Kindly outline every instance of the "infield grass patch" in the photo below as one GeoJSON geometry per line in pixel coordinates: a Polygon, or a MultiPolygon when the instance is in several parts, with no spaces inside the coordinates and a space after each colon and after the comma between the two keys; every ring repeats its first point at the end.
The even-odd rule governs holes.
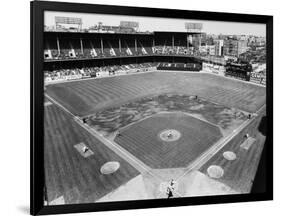
{"type": "Polygon", "coordinates": [[[180,112],[173,112],[171,113],[160,113],[125,128],[121,133],[123,135],[115,137],[115,142],[152,168],[156,169],[163,168],[174,168],[185,167],[222,137],[222,135],[219,128],[206,122],[180,112]],[[179,139],[167,142],[162,140],[159,136],[159,132],[169,129],[177,130],[181,135],[179,139]]]}

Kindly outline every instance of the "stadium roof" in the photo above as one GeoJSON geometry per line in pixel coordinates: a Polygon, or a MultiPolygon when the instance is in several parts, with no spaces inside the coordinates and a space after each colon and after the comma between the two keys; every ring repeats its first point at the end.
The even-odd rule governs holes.
{"type": "Polygon", "coordinates": [[[130,36],[128,35],[141,36],[151,36],[155,33],[147,32],[149,33],[144,32],[124,33],[119,33],[101,32],[89,32],[71,31],[46,31],[44,32],[50,35],[98,35],[109,36],[120,35],[124,36],[125,35],[130,36]]]}
{"type": "Polygon", "coordinates": [[[52,31],[48,30],[50,31],[46,31],[44,32],[52,33],[63,34],[67,33],[84,34],[93,34],[110,35],[155,35],[160,34],[165,35],[163,34],[170,35],[181,35],[183,36],[189,34],[202,34],[205,32],[182,32],[164,31],[144,32],[133,32],[129,33],[125,32],[100,32],[82,31],[75,31],[67,30],[69,31],[63,30],[58,30],[52,31]]]}
{"type": "Polygon", "coordinates": [[[162,35],[167,34],[172,34],[170,35],[175,34],[181,35],[194,34],[202,34],[205,32],[191,32],[187,31],[183,32],[175,31],[154,31],[154,34],[164,34],[162,35]]]}

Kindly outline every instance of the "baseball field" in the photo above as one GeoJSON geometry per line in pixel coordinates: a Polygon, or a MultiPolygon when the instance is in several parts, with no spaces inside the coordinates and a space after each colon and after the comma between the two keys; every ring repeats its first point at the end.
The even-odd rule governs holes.
{"type": "Polygon", "coordinates": [[[93,202],[122,185],[140,173],[127,162],[105,146],[102,143],[76,123],[70,115],[54,105],[50,105],[45,108],[44,139],[44,147],[45,173],[47,193],[47,198],[50,202],[59,198],[63,199],[63,203],[86,203],[93,202]],[[120,167],[117,172],[109,175],[103,175],[100,171],[101,166],[108,161],[116,161],[120,163],[120,167]],[[87,158],[81,156],[73,146],[80,143],[84,143],[93,151],[93,155],[87,158]]]}
{"type": "Polygon", "coordinates": [[[186,166],[220,138],[222,136],[219,128],[190,116],[180,113],[160,113],[137,123],[128,128],[121,131],[122,136],[118,136],[115,140],[118,144],[130,152],[153,168],[155,169],[166,168],[177,168],[186,166]],[[180,137],[176,140],[171,142],[162,140],[160,136],[161,131],[168,130],[171,128],[174,130],[178,131],[180,137]]]}
{"type": "MultiPolygon", "coordinates": [[[[257,85],[209,74],[199,73],[165,72],[151,72],[138,74],[60,83],[46,86],[45,116],[44,132],[46,191],[47,198],[51,204],[62,203],[81,203],[103,201],[109,193],[112,200],[118,200],[121,188],[131,187],[126,193],[134,193],[134,187],[142,188],[142,194],[151,194],[151,189],[157,194],[160,182],[165,180],[153,175],[157,169],[167,173],[168,178],[173,178],[181,176],[178,180],[179,186],[178,196],[190,195],[186,188],[187,178],[190,172],[198,171],[210,181],[216,181],[216,185],[223,184],[230,188],[231,193],[236,192],[244,193],[249,192],[257,168],[265,137],[258,129],[263,112],[266,96],[266,88],[257,85]],[[101,173],[101,167],[106,163],[111,161],[117,162],[121,165],[118,170],[108,175],[101,173]],[[225,171],[219,179],[212,179],[207,169],[214,164],[225,171]],[[85,145],[94,153],[89,157],[84,157],[77,150],[76,145],[85,145]],[[131,182],[139,176],[147,176],[149,172],[149,180],[143,180],[143,187],[139,187],[139,183],[131,182]],[[254,140],[251,146],[246,146],[244,138],[245,133],[249,133],[254,140]],[[227,150],[235,154],[235,159],[227,160],[223,155],[227,150]],[[257,117],[248,120],[248,114],[257,112],[257,117]],[[241,149],[243,142],[246,147],[241,149]],[[85,122],[80,120],[87,117],[85,122]]],[[[132,194],[133,199],[139,199],[138,195],[132,194]]],[[[150,198],[158,198],[158,195],[150,195],[150,198]]]]}
{"type": "Polygon", "coordinates": [[[209,74],[168,72],[151,72],[151,73],[128,75],[130,76],[118,76],[99,79],[94,79],[83,81],[64,83],[47,86],[46,93],[55,99],[74,114],[79,116],[83,116],[91,114],[99,110],[113,106],[121,105],[129,101],[135,100],[147,96],[173,92],[178,94],[197,95],[200,97],[219,104],[240,109],[249,112],[254,112],[260,108],[265,102],[266,91],[264,87],[253,85],[247,83],[209,74]]]}

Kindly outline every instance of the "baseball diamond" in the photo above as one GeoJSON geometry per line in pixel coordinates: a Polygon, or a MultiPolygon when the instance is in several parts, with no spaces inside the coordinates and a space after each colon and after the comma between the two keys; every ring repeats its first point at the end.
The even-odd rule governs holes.
{"type": "Polygon", "coordinates": [[[167,113],[156,115],[134,124],[120,132],[123,134],[114,139],[120,145],[140,159],[149,166],[156,169],[161,168],[171,168],[184,167],[202,153],[222,136],[220,132],[219,128],[190,116],[188,116],[182,113],[167,113]],[[172,128],[182,135],[176,140],[172,140],[168,142],[166,140],[160,139],[158,133],[168,129],[166,128],[172,128]]]}
{"type": "MultiPolygon", "coordinates": [[[[178,176],[179,189],[176,196],[184,196],[185,192],[180,190],[186,183],[190,172],[186,171],[216,145],[232,134],[231,130],[247,120],[246,115],[249,111],[256,112],[260,109],[264,101],[265,89],[258,86],[222,78],[217,76],[205,74],[185,74],[181,72],[151,72],[141,74],[62,83],[47,86],[46,96],[50,102],[45,108],[45,113],[46,183],[48,200],[54,204],[63,198],[59,203],[69,203],[92,202],[111,199],[115,200],[121,199],[148,199],[166,196],[158,193],[161,182],[178,176]],[[120,163],[120,168],[111,174],[105,175],[101,173],[102,166],[111,160],[120,163]],[[82,142],[88,146],[93,153],[87,160],[78,153],[74,146],[82,142]],[[129,197],[125,198],[117,191],[136,186],[145,184],[133,195],[127,191],[129,197]],[[204,86],[223,81],[229,85],[210,86],[207,92],[204,86]],[[120,149],[122,155],[112,147],[103,145],[103,139],[120,149]],[[85,123],[81,123],[79,119],[84,115],[89,116],[85,123]],[[135,167],[136,163],[141,163],[148,168],[140,169],[135,167]],[[96,139],[92,131],[99,133],[102,138],[96,139]],[[198,99],[187,95],[199,95],[198,99]],[[253,98],[258,100],[246,100],[245,97],[253,98]],[[153,182],[155,188],[148,187],[153,182]],[[143,176],[140,184],[139,174],[143,176]],[[235,107],[234,111],[227,107],[235,107]],[[105,129],[109,133],[102,133],[105,129]],[[116,136],[116,128],[119,132],[116,136]],[[158,169],[167,171],[157,171],[158,169]]],[[[241,157],[234,149],[237,145],[231,146],[222,150],[235,152],[236,156],[231,169],[237,169],[235,179],[227,180],[230,175],[222,152],[215,154],[210,161],[219,161],[214,163],[208,162],[199,170],[210,178],[221,174],[208,174],[207,170],[209,166],[219,165],[223,170],[223,175],[215,180],[231,186],[234,191],[248,192],[258,163],[251,167],[252,178],[247,177],[245,170],[249,169],[248,156],[241,157]]],[[[262,147],[262,139],[256,145],[250,149],[250,153],[257,152],[255,160],[258,160],[262,147]]],[[[254,120],[255,124],[259,124],[259,118],[254,120]]],[[[253,129],[253,134],[258,132],[253,129]]]]}

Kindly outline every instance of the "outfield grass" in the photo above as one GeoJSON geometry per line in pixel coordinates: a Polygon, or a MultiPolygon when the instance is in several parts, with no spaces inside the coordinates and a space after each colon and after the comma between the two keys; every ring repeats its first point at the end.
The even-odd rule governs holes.
{"type": "Polygon", "coordinates": [[[46,93],[55,99],[76,115],[82,116],[91,114],[99,110],[110,107],[124,104],[124,103],[151,95],[159,95],[165,93],[174,93],[190,95],[196,95],[210,101],[230,107],[234,107],[249,112],[254,112],[258,109],[265,103],[266,89],[262,87],[209,74],[191,73],[181,73],[171,72],[167,73],[161,72],[151,72],[153,73],[138,74],[126,76],[120,76],[104,78],[57,84],[47,86],[46,93]]]}
{"type": "Polygon", "coordinates": [[[185,167],[219,139],[221,135],[219,128],[200,120],[182,113],[176,112],[178,113],[172,113],[158,114],[130,126],[121,131],[122,135],[115,138],[115,141],[121,146],[152,168],[174,168],[185,167]],[[164,142],[159,138],[158,134],[165,129],[175,129],[181,133],[181,138],[176,141],[170,142],[164,142]]]}
{"type": "Polygon", "coordinates": [[[45,106],[44,137],[44,153],[46,184],[48,201],[51,201],[61,196],[64,197],[66,204],[93,202],[117,188],[139,174],[139,172],[130,165],[128,163],[106,147],[90,134],[82,128],[67,114],[54,105],[45,106]],[[100,166],[109,161],[118,161],[121,165],[119,170],[113,174],[107,175],[102,175],[100,172],[100,166]],[[94,155],[88,158],[83,158],[73,146],[81,142],[84,142],[94,153],[94,155]]]}

